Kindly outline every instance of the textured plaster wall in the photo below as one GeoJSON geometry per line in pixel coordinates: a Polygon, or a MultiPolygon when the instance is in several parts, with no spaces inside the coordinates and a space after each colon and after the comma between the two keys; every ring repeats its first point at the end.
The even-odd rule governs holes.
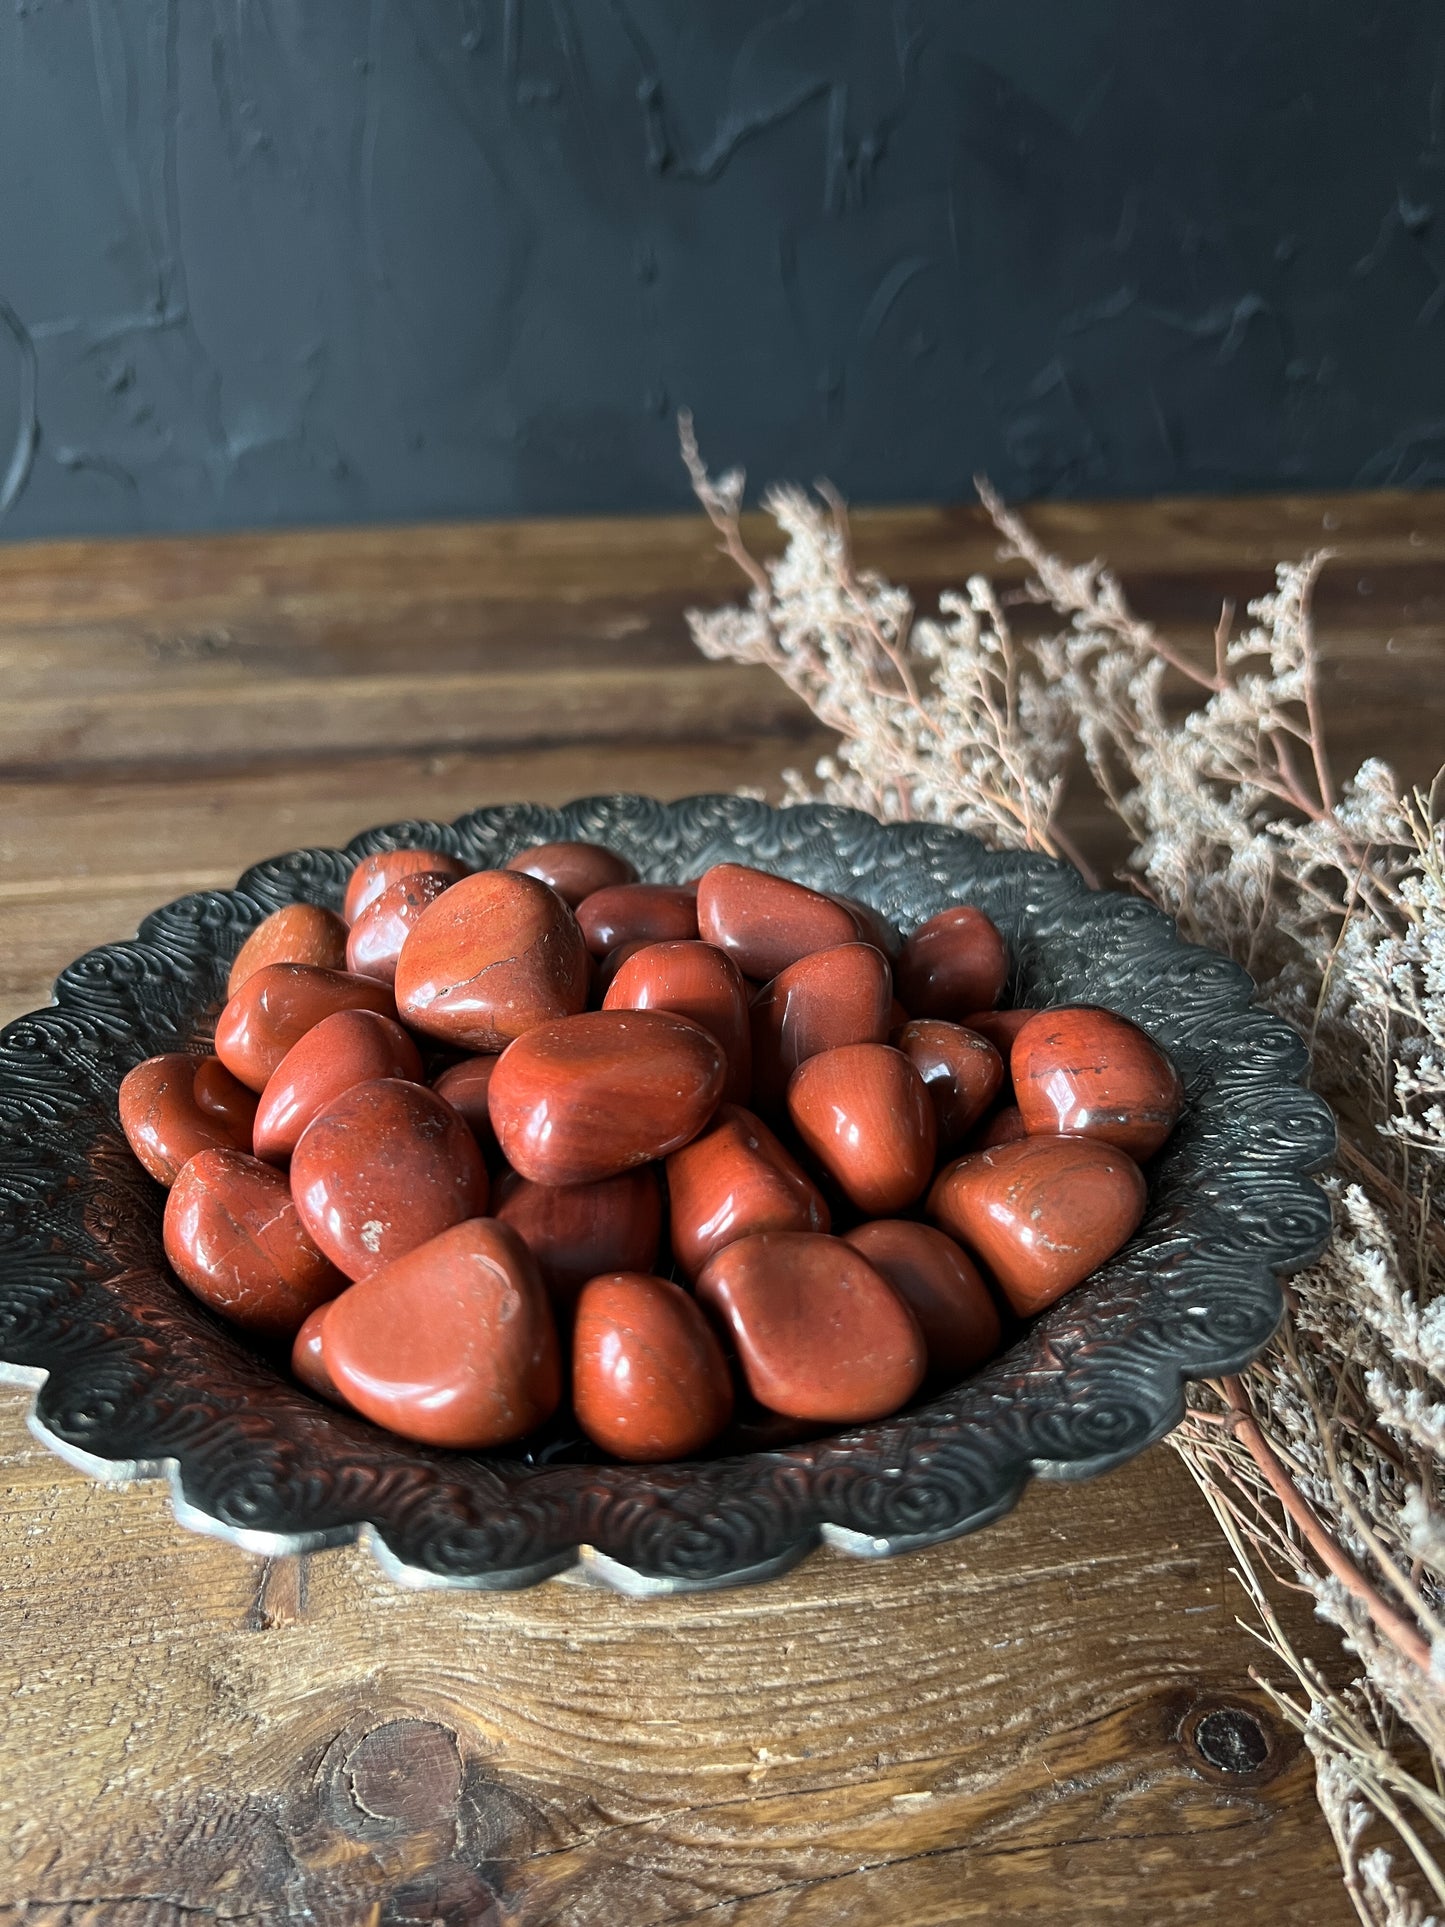
{"type": "Polygon", "coordinates": [[[829,473],[857,499],[959,497],[980,466],[1013,496],[1445,481],[1445,12],[1416,0],[1263,0],[1201,7],[1140,0],[288,0],[0,0],[0,532],[8,536],[443,515],[658,509],[685,500],[671,414],[689,402],[713,462],[745,461],[755,479],[829,473]]]}

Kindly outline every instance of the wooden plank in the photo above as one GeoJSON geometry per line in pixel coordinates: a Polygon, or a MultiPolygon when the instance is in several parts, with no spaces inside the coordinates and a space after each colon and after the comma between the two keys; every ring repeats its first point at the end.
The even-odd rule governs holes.
{"type": "MultiPolygon", "coordinates": [[[[1351,1919],[1299,1747],[1278,1732],[1244,1678],[1255,1651],[1232,1619],[1239,1601],[1218,1539],[1167,1449],[1089,1488],[1036,1488],[1015,1515],[974,1540],[875,1566],[821,1552],[783,1581],[753,1591],[642,1604],[563,1584],[512,1597],[400,1593],[357,1551],[309,1559],[304,1578],[176,1530],[158,1490],[97,1488],[37,1452],[20,1427],[18,1394],[0,1394],[1,1602],[0,1693],[8,1709],[0,1754],[0,1903],[28,1922],[177,1922],[196,1911],[248,1919],[507,1921],[509,1927],[662,1926],[703,1917],[721,1927],[1188,1919],[1207,1893],[1229,1894],[1239,1920],[1324,1927],[1351,1919]],[[1227,1783],[1179,1735],[1191,1707],[1243,1702],[1277,1746],[1262,1782],[1227,1783]]],[[[1331,1638],[1296,1607],[1290,1625],[1305,1649],[1330,1662],[1331,1638]]]]}

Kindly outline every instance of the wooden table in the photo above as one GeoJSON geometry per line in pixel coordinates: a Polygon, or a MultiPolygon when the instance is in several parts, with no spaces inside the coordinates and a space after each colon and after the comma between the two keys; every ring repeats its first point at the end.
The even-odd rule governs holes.
{"type": "MultiPolygon", "coordinates": [[[[976,1538],[876,1567],[820,1552],[786,1580],[750,1591],[641,1604],[561,1583],[509,1597],[401,1593],[355,1551],[267,1563],[177,1529],[159,1488],[105,1489],[68,1470],[28,1437],[21,1393],[0,1393],[0,1915],[36,1927],[219,1920],[746,1927],[1207,1920],[1322,1927],[1351,1920],[1301,1749],[1272,1722],[1246,1673],[1261,1653],[1234,1621],[1242,1601],[1206,1512],[1167,1446],[1091,1487],[1035,1487],[1014,1515],[976,1538]],[[1264,1768],[1239,1776],[1210,1765],[1192,1736],[1201,1711],[1238,1706],[1271,1740],[1264,1768]]],[[[736,590],[699,519],[356,532],[0,549],[0,1016],[41,1004],[55,970],[90,944],[127,935],[149,907],[294,844],[336,842],[377,821],[626,787],[667,796],[776,779],[819,747],[808,720],[766,673],[704,664],[687,644],[681,610],[736,590]]],[[[1032,519],[1068,555],[1109,554],[1144,611],[1203,649],[1224,593],[1240,602],[1267,586],[1271,561],[1328,541],[1341,552],[1319,600],[1341,767],[1374,750],[1424,780],[1444,754],[1445,497],[1381,496],[1050,508],[1032,519]]],[[[994,542],[971,512],[897,511],[858,518],[862,555],[927,596],[992,561],[994,542]]],[[[1296,1600],[1284,1602],[1293,1636],[1335,1671],[1339,1652],[1296,1600]]],[[[1098,814],[1077,810],[1075,833],[1101,849],[1098,814]]]]}

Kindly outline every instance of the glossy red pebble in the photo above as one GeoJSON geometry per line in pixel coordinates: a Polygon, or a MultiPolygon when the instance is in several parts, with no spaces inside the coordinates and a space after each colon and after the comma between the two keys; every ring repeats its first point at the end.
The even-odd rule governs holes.
{"type": "Polygon", "coordinates": [[[468,866],[450,855],[434,850],[409,848],[373,853],[360,859],[348,883],[343,906],[343,917],[348,925],[354,923],[363,910],[392,884],[407,876],[423,872],[441,873],[457,880],[469,874],[468,866]]]}
{"type": "Polygon", "coordinates": [[[852,896],[828,892],[823,894],[849,911],[858,925],[861,939],[877,948],[890,960],[896,958],[902,948],[902,937],[894,925],[872,906],[852,896]]]}
{"type": "Polygon", "coordinates": [[[890,1041],[910,1059],[925,1083],[937,1120],[939,1153],[950,1156],[960,1148],[968,1132],[996,1098],[1005,1080],[1005,1063],[998,1050],[985,1038],[968,1028],[939,1019],[913,1019],[892,1035],[890,1041]]]}
{"type": "Polygon", "coordinates": [[[963,1021],[967,1013],[994,1006],[1001,996],[1008,974],[1009,955],[1003,935],[984,913],[971,906],[953,906],[927,920],[906,939],[896,965],[898,995],[913,1016],[963,1021]]]}
{"type": "Polygon", "coordinates": [[[392,985],[402,947],[424,910],[455,883],[453,878],[437,871],[423,871],[398,879],[370,901],[350,927],[346,950],[346,969],[355,973],[392,985]]]}
{"type": "Polygon", "coordinates": [[[863,933],[858,916],[842,902],[784,878],[742,865],[724,863],[710,868],[700,880],[697,899],[699,930],[704,939],[728,953],[745,976],[764,983],[812,952],[859,941],[863,933]]]}
{"type": "Polygon", "coordinates": [[[525,1177],[546,1185],[594,1182],[667,1155],[699,1134],[716,1110],[726,1076],[722,1047],[698,1024],[658,1011],[612,1011],[591,1012],[536,1027],[509,1047],[494,1072],[489,1094],[491,1120],[504,1158],[525,1177]]]}
{"type": "Polygon", "coordinates": [[[793,1076],[787,1092],[788,1111],[802,1139],[860,1210],[872,1215],[890,1216],[907,1207],[923,1194],[933,1173],[937,1136],[935,1111],[920,1073],[902,1052],[883,1044],[857,1044],[810,1057],[793,1076]]]}
{"type": "Polygon", "coordinates": [[[1001,1053],[1006,1069],[1014,1040],[1025,1024],[1038,1014],[1034,1009],[1014,1009],[971,1011],[957,1021],[986,1038],[1001,1053]]]}
{"type": "Polygon", "coordinates": [[[291,1368],[295,1377],[313,1393],[333,1403],[345,1403],[325,1364],[322,1348],[322,1329],[331,1301],[319,1306],[308,1316],[296,1334],[291,1353],[291,1368]]]}
{"type": "Polygon", "coordinates": [[[673,1283],[635,1271],[616,1271],[587,1281],[578,1301],[572,1351],[572,1394],[578,1422],[589,1438],[616,1457],[630,1462],[658,1462],[689,1457],[710,1444],[729,1423],[733,1407],[732,1385],[720,1343],[695,1300],[673,1283]]]}
{"type": "Polygon", "coordinates": [[[319,1247],[352,1279],[362,1279],[456,1223],[477,1215],[487,1207],[488,1181],[477,1143],[463,1120],[439,1096],[420,1084],[388,1079],[354,1085],[313,1118],[293,1153],[289,1180],[303,1223],[319,1247]]]}
{"type": "Polygon", "coordinates": [[[673,1252],[685,1273],[692,1278],[716,1251],[750,1233],[765,1231],[829,1232],[831,1216],[821,1192],[767,1126],[747,1109],[724,1104],[706,1132],[669,1156],[666,1164],[673,1252]]]}
{"type": "Polygon", "coordinates": [[[689,941],[698,939],[697,892],[692,886],[631,883],[606,887],[588,896],[577,906],[576,915],[591,954],[600,959],[627,942],[689,941]]]}
{"type": "Polygon", "coordinates": [[[505,866],[507,870],[530,875],[547,884],[574,909],[588,896],[602,889],[636,881],[638,872],[628,860],[604,846],[583,842],[564,841],[529,847],[509,859],[505,866]]]}
{"type": "Polygon", "coordinates": [[[1084,1138],[1033,1137],[967,1156],[942,1170],[927,1199],[929,1216],[979,1258],[995,1278],[1015,1311],[1026,1316],[1043,1309],[1083,1280],[1122,1247],[1140,1223],[1147,1203],[1146,1184],[1135,1160],[1114,1147],[1084,1138]]]}
{"type": "Polygon", "coordinates": [[[172,1269],[197,1297],[231,1322],[257,1337],[290,1340],[317,1306],[337,1296],[347,1281],[307,1234],[281,1173],[236,1149],[211,1149],[194,1156],[181,1172],[167,1199],[163,1227],[164,1248],[172,1269]]]}
{"type": "Polygon", "coordinates": [[[1024,1140],[1029,1134],[1017,1105],[1002,1105],[991,1117],[983,1121],[976,1132],[972,1134],[968,1149],[989,1149],[1024,1140]]]}
{"type": "Polygon", "coordinates": [[[345,1401],[380,1426],[428,1445],[474,1450],[506,1444],[532,1432],[556,1410],[561,1390],[560,1356],[554,1320],[535,1261],[514,1231],[492,1219],[475,1218],[449,1228],[397,1258],[343,1294],[329,1310],[321,1336],[325,1366],[345,1401]]]}
{"type": "Polygon", "coordinates": [[[605,992],[603,1009],[661,1010],[690,1019],[710,1032],[723,1049],[728,1069],[723,1098],[730,1102],[745,1102],[752,1085],[752,1041],[749,1022],[747,987],[732,960],[712,946],[698,941],[674,941],[645,946],[623,959],[605,992]]]}
{"type": "Polygon", "coordinates": [[[248,1088],[260,1093],[288,1051],[315,1025],[339,1010],[364,1009],[395,1019],[397,1012],[390,988],[371,979],[312,966],[280,964],[257,970],[227,1003],[216,1023],[215,1052],[227,1069],[248,1088]]]}
{"type": "Polygon", "coordinates": [[[150,1175],[164,1186],[173,1184],[184,1165],[199,1152],[220,1147],[250,1151],[250,1139],[220,1117],[200,1107],[194,1091],[198,1060],[184,1053],[167,1053],[146,1060],[127,1073],[120,1085],[118,1096],[120,1124],[133,1152],[150,1175]]]}
{"type": "Polygon", "coordinates": [[[989,1359],[999,1348],[1003,1331],[998,1311],[976,1266],[952,1239],[932,1226],[909,1220],[877,1219],[847,1232],[844,1239],[879,1272],[916,1316],[928,1353],[928,1376],[938,1383],[953,1383],[989,1359]]]}
{"type": "Polygon", "coordinates": [[[245,941],[232,964],[226,994],[232,997],[245,981],[259,969],[276,963],[295,963],[336,970],[344,968],[347,937],[347,924],[333,912],[305,902],[283,906],[262,921],[245,941]]]}
{"type": "Polygon", "coordinates": [[[490,1118],[489,1093],[491,1078],[499,1058],[495,1053],[467,1058],[452,1066],[433,1080],[432,1088],[463,1117],[484,1153],[496,1150],[496,1141],[490,1118]]]}
{"type": "Polygon", "coordinates": [[[795,1418],[854,1423],[882,1417],[904,1404],[917,1390],[926,1369],[926,1348],[916,1318],[882,1276],[862,1255],[840,1239],[805,1233],[765,1232],[736,1241],[714,1254],[699,1276],[696,1295],[728,1325],[751,1393],[763,1406],[795,1418]]]}
{"type": "Polygon", "coordinates": [[[254,1123],[259,1101],[258,1095],[235,1078],[215,1056],[197,1059],[192,1092],[201,1111],[218,1120],[227,1130],[236,1144],[243,1149],[251,1149],[254,1123]]]}
{"type": "Polygon", "coordinates": [[[352,1086],[380,1079],[421,1080],[422,1064],[415,1043],[398,1023],[371,1010],[342,1010],[320,1021],[293,1046],[270,1077],[260,1098],[253,1131],[254,1155],[272,1163],[284,1163],[292,1154],[303,1132],[317,1115],[352,1086]]]}
{"type": "Polygon", "coordinates": [[[615,947],[599,960],[589,953],[595,972],[594,991],[596,1001],[600,1002],[622,965],[633,955],[652,946],[648,940],[632,939],[615,947]]]}
{"type": "Polygon", "coordinates": [[[523,874],[492,870],[467,876],[430,905],[412,928],[399,958],[394,988],[402,1021],[456,1046],[475,1051],[498,1051],[532,1027],[584,1009],[589,987],[586,947],[573,914],[550,887],[523,874]]]}
{"type": "Polygon", "coordinates": [[[1030,1136],[1047,1133],[1086,1137],[1115,1146],[1141,1161],[1153,1155],[1169,1136],[1182,1110],[1183,1088],[1173,1063],[1137,1025],[1109,1011],[1077,1005],[1038,1013],[1019,1033],[1012,1047],[1011,1066],[1016,1102],[1030,1136]]]}
{"type": "Polygon", "coordinates": [[[892,977],[886,957],[873,944],[853,942],[810,953],[782,971],[758,992],[751,1005],[755,1100],[760,1108],[775,1110],[784,1104],[789,1079],[800,1064],[821,1052],[856,1043],[885,1041],[892,1001],[892,977]]]}
{"type": "Polygon", "coordinates": [[[662,1231],[662,1198],[654,1166],[645,1166],[588,1184],[540,1185],[509,1171],[497,1182],[491,1213],[517,1231],[534,1255],[558,1312],[569,1312],[587,1279],[611,1271],[650,1272],[657,1263],[662,1231]]]}

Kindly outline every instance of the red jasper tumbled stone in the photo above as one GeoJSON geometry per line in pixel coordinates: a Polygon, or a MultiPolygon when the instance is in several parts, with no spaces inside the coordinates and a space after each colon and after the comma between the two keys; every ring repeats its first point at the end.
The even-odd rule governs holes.
{"type": "Polygon", "coordinates": [[[465,1122],[439,1096],[420,1084],[387,1079],[353,1085],[310,1122],[292,1156],[290,1182],[302,1220],[317,1245],[351,1278],[360,1280],[451,1226],[485,1210],[489,1186],[478,1146],[465,1122]]]}
{"type": "Polygon", "coordinates": [[[533,1026],[583,1010],[588,992],[588,963],[581,932],[570,910],[548,886],[518,872],[479,871],[457,883],[424,911],[407,938],[398,963],[394,987],[400,1016],[410,1026],[470,1051],[498,1051],[533,1026]]]}
{"type": "Polygon", "coordinates": [[[966,1149],[987,1149],[1024,1140],[1029,1134],[1017,1105],[1002,1105],[970,1135],[966,1149]]]}
{"type": "Polygon", "coordinates": [[[167,1199],[163,1228],[164,1249],[172,1269],[202,1302],[257,1337],[290,1340],[318,1305],[337,1296],[347,1282],[306,1233],[283,1176],[268,1165],[235,1149],[210,1149],[195,1155],[181,1172],[167,1199]]]}
{"type": "Polygon", "coordinates": [[[933,1172],[937,1135],[935,1113],[922,1077],[903,1052],[883,1044],[857,1044],[810,1057],[793,1076],[787,1092],[788,1109],[801,1138],[859,1208],[870,1215],[892,1215],[920,1198],[933,1172]]]}
{"type": "Polygon", "coordinates": [[[463,1117],[484,1153],[495,1151],[496,1141],[490,1118],[489,1093],[491,1078],[499,1058],[495,1053],[467,1058],[449,1068],[433,1080],[432,1088],[463,1117]]]}
{"type": "Polygon", "coordinates": [[[890,1041],[908,1057],[923,1078],[937,1118],[939,1151],[947,1157],[960,1149],[967,1134],[997,1096],[1005,1079],[1005,1064],[999,1052],[985,1037],[963,1026],[937,1019],[914,1019],[892,1034],[890,1041]]]}
{"type": "Polygon", "coordinates": [[[930,1217],[984,1262],[1019,1315],[1033,1314],[1060,1298],[1118,1251],[1141,1222],[1147,1199],[1145,1183],[1136,1161],[1115,1147],[1085,1138],[1033,1137],[963,1157],[940,1172],[926,1206],[930,1217]]]}
{"type": "Polygon", "coordinates": [[[380,1079],[421,1080],[423,1067],[415,1044],[399,1024],[371,1010],[343,1010],[323,1019],[294,1045],[271,1076],[262,1092],[254,1126],[253,1143],[256,1156],[274,1164],[288,1160],[311,1120],[352,1086],[380,1079]]]}
{"type": "Polygon", "coordinates": [[[368,1009],[395,1020],[397,1010],[389,987],[348,973],[304,965],[276,964],[257,970],[227,1003],[216,1023],[215,1054],[240,1082],[259,1093],[288,1052],[310,1028],[341,1009],[368,1009]]]}
{"type": "Polygon", "coordinates": [[[574,1408],[583,1431],[596,1443],[625,1461],[654,1462],[687,1457],[711,1443],[730,1421],[733,1404],[732,1386],[721,1345],[695,1300],[673,1283],[634,1271],[621,1271],[591,1278],[578,1299],[572,1354],[574,1408]]]}
{"type": "Polygon", "coordinates": [[[693,886],[630,883],[606,887],[586,897],[575,912],[591,954],[599,960],[628,942],[690,941],[698,939],[697,894],[693,886]]]}
{"type": "Polygon", "coordinates": [[[829,1208],[817,1187],[763,1122],[744,1108],[724,1104],[706,1132],[669,1156],[666,1164],[673,1252],[686,1274],[693,1277],[714,1252],[748,1234],[763,1231],[827,1232],[830,1228],[829,1208]]]}
{"type": "Polygon", "coordinates": [[[746,1102],[752,1084],[752,1050],[746,985],[732,960],[712,946],[698,941],[676,941],[645,946],[623,959],[608,985],[603,1000],[603,1009],[661,1010],[690,1019],[710,1032],[722,1047],[727,1065],[726,1102],[746,1102]]]}
{"type": "Polygon", "coordinates": [[[952,906],[924,922],[906,940],[895,967],[901,1000],[913,1016],[963,1021],[967,1013],[993,1007],[1001,996],[1008,973],[1008,950],[1000,931],[984,913],[972,906],[952,906]]]}
{"type": "Polygon", "coordinates": [[[585,842],[563,841],[529,847],[508,860],[505,869],[530,875],[547,884],[574,909],[588,896],[605,888],[637,881],[637,872],[629,861],[607,847],[585,842]]]}
{"type": "Polygon", "coordinates": [[[710,868],[699,881],[697,904],[700,934],[732,957],[743,974],[756,981],[768,981],[811,952],[859,941],[862,932],[858,917],[842,902],[784,878],[738,864],[723,863],[710,868]]]}
{"type": "Polygon", "coordinates": [[[291,1351],[291,1369],[296,1378],[315,1394],[333,1403],[344,1404],[344,1400],[326,1367],[322,1350],[322,1327],[330,1306],[330,1301],[319,1306],[310,1313],[296,1334],[291,1351]]]}
{"type": "Polygon", "coordinates": [[[858,924],[861,940],[871,944],[891,960],[899,954],[903,940],[895,926],[870,905],[852,896],[825,891],[828,898],[848,910],[858,924]]]}
{"type": "Polygon", "coordinates": [[[1015,1009],[971,1011],[958,1020],[962,1025],[987,1039],[999,1052],[1004,1062],[1006,1072],[1013,1042],[1024,1025],[1038,1014],[1034,1009],[1015,1009]]]}
{"type": "Polygon", "coordinates": [[[222,1123],[240,1148],[250,1150],[255,1118],[259,1101],[258,1095],[235,1078],[215,1056],[208,1056],[196,1061],[193,1094],[200,1109],[222,1123]]]}
{"type": "Polygon", "coordinates": [[[764,1232],[735,1241],[716,1253],[698,1276],[697,1295],[728,1325],[752,1395],[771,1410],[796,1418],[851,1423],[879,1418],[905,1404],[921,1383],[926,1365],[925,1343],[914,1315],[865,1257],[840,1239],[807,1233],[764,1232]]]}
{"type": "Polygon", "coordinates": [[[347,936],[346,922],[333,912],[305,902],[287,905],[268,916],[246,940],[231,967],[226,995],[233,996],[247,979],[264,966],[279,963],[295,963],[336,970],[344,968],[347,936]]]}
{"type": "Polygon", "coordinates": [[[911,1309],[921,1329],[927,1350],[929,1376],[936,1382],[953,1382],[977,1368],[997,1351],[1003,1334],[998,1311],[976,1266],[952,1239],[934,1227],[914,1221],[877,1219],[845,1233],[845,1241],[867,1259],[911,1309]]]}
{"type": "Polygon", "coordinates": [[[655,1168],[644,1166],[590,1183],[558,1185],[538,1184],[509,1171],[499,1180],[492,1205],[493,1215],[516,1230],[534,1255],[558,1313],[569,1313],[587,1280],[607,1271],[650,1272],[657,1262],[662,1226],[662,1201],[655,1168]]]}
{"type": "Polygon", "coordinates": [[[892,977],[886,957],[872,944],[853,942],[810,953],[782,971],[758,992],[751,1005],[755,1098],[760,1108],[775,1109],[784,1103],[789,1079],[800,1064],[821,1052],[856,1043],[885,1041],[892,1001],[892,977]]]}
{"type": "Polygon", "coordinates": [[[407,848],[373,853],[360,859],[348,883],[343,908],[344,919],[349,924],[354,923],[363,910],[392,884],[407,876],[423,872],[441,873],[458,880],[468,874],[468,866],[446,853],[420,848],[407,848]]]}
{"type": "Polygon", "coordinates": [[[547,1185],[593,1182],[662,1157],[694,1138],[709,1121],[721,1097],[726,1072],[722,1049],[710,1033],[690,1021],[660,1011],[610,1011],[585,1013],[531,1029],[502,1054],[488,1092],[491,1118],[503,1156],[523,1176],[547,1185]]]}
{"type": "Polygon", "coordinates": [[[384,1428],[430,1445],[473,1450],[502,1445],[529,1434],[555,1411],[562,1383],[555,1322],[535,1262],[516,1232],[492,1219],[476,1218],[452,1226],[394,1260],[346,1292],[330,1308],[321,1334],[325,1367],[346,1402],[384,1428]]]}
{"type": "Polygon", "coordinates": [[[148,1059],[133,1068],[122,1080],[118,1095],[120,1122],[129,1145],[148,1173],[164,1186],[173,1184],[184,1165],[201,1151],[220,1147],[250,1151],[250,1135],[198,1104],[194,1086],[199,1060],[184,1053],[167,1053],[148,1059]]]}
{"type": "Polygon", "coordinates": [[[397,880],[371,900],[351,925],[346,948],[346,969],[389,985],[393,984],[402,947],[424,910],[455,883],[452,877],[436,871],[420,871],[397,880]]]}
{"type": "Polygon", "coordinates": [[[1016,1102],[1029,1133],[1082,1136],[1112,1145],[1143,1161],[1159,1149],[1171,1132],[1182,1108],[1182,1085],[1172,1062],[1137,1025],[1109,1011],[1078,1005],[1039,1013],[1019,1031],[1012,1048],[1011,1066],[1016,1102]]]}

